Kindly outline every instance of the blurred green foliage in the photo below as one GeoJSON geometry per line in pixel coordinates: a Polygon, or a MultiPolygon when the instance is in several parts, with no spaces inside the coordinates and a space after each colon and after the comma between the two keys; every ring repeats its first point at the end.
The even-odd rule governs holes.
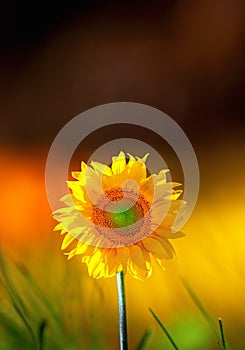
{"type": "MultiPolygon", "coordinates": [[[[66,309],[66,298],[55,293],[47,294],[37,282],[27,267],[21,263],[6,262],[6,258],[1,252],[0,257],[1,287],[0,292],[1,299],[0,320],[0,350],[44,350],[63,349],[67,350],[88,349],[94,350],[99,349],[107,349],[106,340],[96,321],[96,308],[90,311],[90,322],[91,326],[89,337],[87,335],[86,321],[83,322],[83,313],[81,308],[80,318],[75,320],[75,325],[71,310],[66,309]]],[[[199,311],[198,315],[191,315],[187,312],[174,316],[167,328],[158,317],[156,313],[149,309],[160,327],[159,329],[152,323],[142,336],[136,334],[139,339],[136,350],[177,349],[185,350],[218,349],[230,349],[225,339],[222,321],[215,323],[189,285],[183,280],[183,284],[199,311]],[[206,327],[200,319],[201,314],[206,321],[206,327]]],[[[80,308],[77,304],[79,290],[70,291],[69,295],[70,303],[74,303],[75,309],[80,308]]],[[[52,281],[46,281],[49,285],[52,289],[52,281]]],[[[87,302],[81,298],[81,304],[87,302]]]]}

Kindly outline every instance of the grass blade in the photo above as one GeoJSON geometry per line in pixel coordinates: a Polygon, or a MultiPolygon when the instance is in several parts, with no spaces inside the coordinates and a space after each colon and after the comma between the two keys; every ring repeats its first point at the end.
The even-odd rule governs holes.
{"type": "MultiPolygon", "coordinates": [[[[23,327],[20,326],[15,320],[5,313],[1,311],[0,312],[0,316],[1,334],[1,338],[4,331],[8,338],[9,335],[12,338],[7,340],[8,343],[17,343],[25,345],[26,349],[28,348],[28,345],[30,345],[29,334],[25,332],[23,332],[23,327]]],[[[2,349],[1,347],[0,345],[0,349],[2,349]]]]}
{"type": "Polygon", "coordinates": [[[222,320],[223,319],[219,318],[219,326],[221,338],[222,344],[222,348],[225,350],[227,349],[226,344],[225,338],[223,325],[222,320]]]}
{"type": "Polygon", "coordinates": [[[150,328],[148,328],[143,335],[136,349],[137,350],[142,350],[146,349],[146,348],[149,343],[153,330],[150,328]]]}
{"type": "Polygon", "coordinates": [[[213,331],[217,337],[219,337],[219,333],[217,328],[214,322],[208,313],[203,305],[200,300],[194,292],[189,285],[186,280],[182,279],[182,282],[187,291],[197,307],[210,326],[213,331]]]}
{"type": "Polygon", "coordinates": [[[169,340],[175,350],[179,350],[179,349],[175,343],[173,339],[163,324],[151,308],[149,308],[149,310],[163,331],[169,340]]]}
{"type": "Polygon", "coordinates": [[[9,276],[6,263],[2,253],[0,251],[0,267],[5,283],[3,284],[5,288],[8,293],[9,297],[16,312],[18,314],[26,328],[30,334],[32,339],[35,344],[36,342],[36,336],[28,320],[28,318],[26,314],[27,313],[27,309],[24,303],[20,297],[16,289],[9,276]]]}
{"type": "Polygon", "coordinates": [[[36,295],[42,304],[44,305],[58,325],[60,325],[61,321],[59,316],[52,303],[47,297],[43,291],[37,283],[30,272],[25,265],[19,263],[15,263],[16,266],[26,280],[28,284],[30,284],[32,288],[32,290],[36,295]]]}
{"type": "Polygon", "coordinates": [[[1,251],[0,252],[0,267],[2,274],[3,277],[5,281],[5,287],[7,290],[9,295],[10,295],[15,299],[19,306],[25,314],[28,314],[28,311],[25,305],[22,300],[19,296],[18,292],[17,292],[15,287],[10,278],[9,275],[6,262],[4,257],[1,251]]]}
{"type": "Polygon", "coordinates": [[[39,350],[43,350],[44,348],[44,334],[47,327],[47,323],[46,320],[44,320],[40,323],[38,333],[39,346],[39,350]]]}
{"type": "Polygon", "coordinates": [[[230,349],[230,348],[229,344],[225,341],[224,331],[223,327],[222,320],[223,319],[219,318],[219,330],[216,326],[216,325],[210,316],[201,302],[197,296],[191,288],[185,279],[181,278],[182,282],[187,291],[194,302],[203,316],[206,320],[210,326],[214,333],[219,339],[221,335],[221,337],[222,345],[221,345],[224,350],[230,349]]]}

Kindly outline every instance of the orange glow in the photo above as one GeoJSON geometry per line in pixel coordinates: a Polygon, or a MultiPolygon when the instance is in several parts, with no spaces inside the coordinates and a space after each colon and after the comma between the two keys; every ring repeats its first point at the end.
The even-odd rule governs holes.
{"type": "Polygon", "coordinates": [[[0,154],[0,168],[1,194],[1,229],[0,236],[1,244],[9,246],[17,245],[24,246],[31,244],[38,241],[40,242],[45,239],[50,235],[51,223],[51,219],[50,210],[47,202],[45,189],[44,176],[44,162],[38,157],[24,155],[20,155],[15,152],[6,151],[0,154]]]}

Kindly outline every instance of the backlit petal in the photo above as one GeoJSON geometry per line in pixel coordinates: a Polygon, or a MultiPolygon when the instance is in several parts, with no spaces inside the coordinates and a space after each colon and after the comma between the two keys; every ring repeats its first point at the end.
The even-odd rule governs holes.
{"type": "Polygon", "coordinates": [[[112,157],[112,173],[115,174],[119,174],[123,172],[124,169],[125,171],[126,165],[126,161],[124,152],[121,151],[118,156],[112,157]]]}

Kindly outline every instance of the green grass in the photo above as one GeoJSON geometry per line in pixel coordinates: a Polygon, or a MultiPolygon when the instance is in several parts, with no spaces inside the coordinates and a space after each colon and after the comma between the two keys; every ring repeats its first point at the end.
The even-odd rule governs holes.
{"type": "MultiPolygon", "coordinates": [[[[33,275],[25,265],[8,261],[0,252],[0,279],[1,283],[0,294],[1,299],[0,318],[0,350],[7,350],[74,350],[83,349],[100,350],[107,349],[109,345],[97,321],[97,308],[92,308],[89,313],[89,321],[83,314],[82,304],[86,306],[87,302],[80,293],[82,289],[77,283],[69,284],[74,278],[70,271],[64,278],[67,286],[71,286],[69,301],[70,305],[74,304],[73,308],[67,307],[62,286],[58,286],[56,291],[52,291],[52,282],[47,290],[39,285],[37,276],[33,275]]],[[[224,350],[231,349],[225,337],[224,325],[220,317],[217,323],[212,318],[200,300],[187,282],[182,280],[184,287],[198,310],[199,316],[203,317],[214,338],[211,338],[197,316],[190,318],[186,316],[177,315],[173,321],[159,319],[158,310],[148,309],[156,322],[152,321],[141,337],[135,332],[134,337],[139,340],[135,350],[151,350],[160,349],[169,350],[173,349],[178,350],[196,350],[200,348],[213,350],[218,347],[224,350]],[[156,326],[160,327],[158,332],[156,326]]],[[[115,336],[116,342],[118,337],[115,325],[115,336]]],[[[110,314],[105,316],[110,319],[110,314]]]]}

